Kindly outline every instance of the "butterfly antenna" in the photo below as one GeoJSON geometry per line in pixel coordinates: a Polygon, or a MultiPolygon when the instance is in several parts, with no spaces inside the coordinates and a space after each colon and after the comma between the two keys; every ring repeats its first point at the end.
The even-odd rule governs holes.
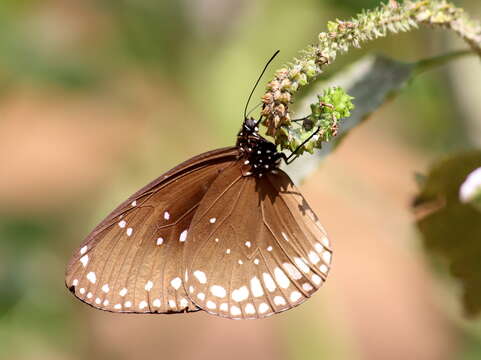
{"type": "Polygon", "coordinates": [[[244,119],[247,119],[247,109],[249,105],[251,98],[257,86],[268,67],[273,60],[278,54],[280,51],[281,50],[277,50],[268,61],[265,66],[252,89],[247,101],[244,112],[244,119]]]}

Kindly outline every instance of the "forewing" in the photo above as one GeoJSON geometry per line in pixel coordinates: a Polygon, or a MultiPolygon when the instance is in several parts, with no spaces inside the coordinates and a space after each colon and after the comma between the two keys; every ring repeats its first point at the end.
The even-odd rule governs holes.
{"type": "Polygon", "coordinates": [[[251,176],[243,177],[239,166],[233,166],[223,172],[213,183],[203,199],[191,224],[191,235],[186,245],[184,263],[186,267],[185,284],[189,296],[196,305],[210,313],[234,319],[261,318],[287,310],[302,303],[320,287],[326,278],[332,254],[326,234],[310,207],[285,173],[279,170],[259,178],[251,176]]]}
{"type": "Polygon", "coordinates": [[[226,148],[203,154],[189,160],[163,175],[139,191],[118,207],[100,224],[91,233],[73,256],[68,266],[66,276],[66,285],[79,299],[99,309],[116,312],[155,313],[170,313],[199,310],[188,300],[182,282],[182,254],[189,227],[197,207],[210,185],[223,169],[233,164],[238,154],[236,148],[226,148]]]}

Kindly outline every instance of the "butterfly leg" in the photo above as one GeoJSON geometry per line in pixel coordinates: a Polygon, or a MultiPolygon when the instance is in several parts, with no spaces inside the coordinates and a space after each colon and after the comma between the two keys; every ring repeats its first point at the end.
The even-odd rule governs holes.
{"type": "Polygon", "coordinates": [[[291,153],[288,157],[285,155],[282,157],[287,165],[288,165],[298,158],[301,155],[296,153],[299,151],[300,147],[301,148],[309,141],[320,131],[320,127],[316,127],[318,128],[304,141],[291,153]]]}

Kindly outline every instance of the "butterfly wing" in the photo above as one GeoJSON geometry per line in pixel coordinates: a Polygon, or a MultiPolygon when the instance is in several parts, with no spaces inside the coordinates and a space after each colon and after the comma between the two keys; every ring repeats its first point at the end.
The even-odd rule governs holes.
{"type": "Polygon", "coordinates": [[[66,284],[73,294],[81,300],[99,309],[116,312],[153,313],[170,313],[200,310],[190,302],[182,284],[182,253],[190,224],[200,201],[215,178],[226,168],[233,165],[238,155],[237,148],[224,148],[200,155],[185,162],[163,175],[134,194],[117,208],[93,230],[71,259],[66,271],[66,284]]]}
{"type": "Polygon", "coordinates": [[[306,300],[322,285],[328,273],[332,252],[325,232],[310,207],[285,173],[279,170],[259,178],[251,176],[242,176],[240,166],[232,166],[224,171],[212,184],[202,201],[192,221],[189,240],[185,249],[185,286],[192,301],[198,306],[209,313],[235,319],[261,318],[290,309],[306,300]]]}

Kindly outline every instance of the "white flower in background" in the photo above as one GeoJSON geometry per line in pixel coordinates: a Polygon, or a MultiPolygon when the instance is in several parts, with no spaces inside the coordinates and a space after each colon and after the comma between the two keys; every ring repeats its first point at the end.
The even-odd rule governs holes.
{"type": "Polygon", "coordinates": [[[481,166],[468,175],[466,179],[461,186],[459,194],[461,202],[466,203],[471,201],[475,199],[476,197],[481,196],[481,166]]]}

